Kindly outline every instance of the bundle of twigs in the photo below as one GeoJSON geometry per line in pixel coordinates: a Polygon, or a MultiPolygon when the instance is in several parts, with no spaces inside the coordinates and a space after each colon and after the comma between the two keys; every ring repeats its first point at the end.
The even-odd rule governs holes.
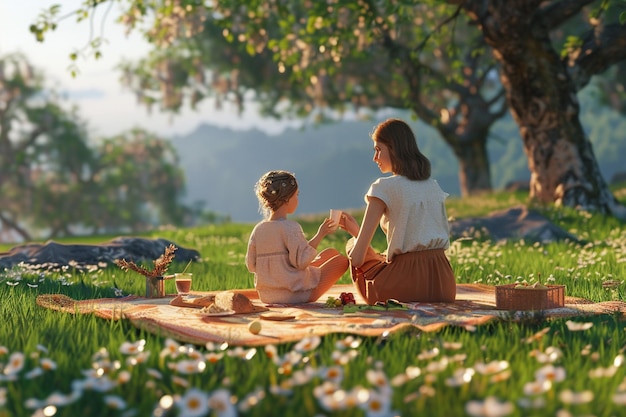
{"type": "Polygon", "coordinates": [[[153,261],[154,265],[154,269],[150,270],[131,261],[127,261],[124,259],[120,259],[113,261],[124,271],[132,270],[146,277],[154,278],[161,277],[165,274],[175,256],[174,252],[178,249],[171,243],[169,246],[165,248],[165,252],[157,259],[153,261]]]}

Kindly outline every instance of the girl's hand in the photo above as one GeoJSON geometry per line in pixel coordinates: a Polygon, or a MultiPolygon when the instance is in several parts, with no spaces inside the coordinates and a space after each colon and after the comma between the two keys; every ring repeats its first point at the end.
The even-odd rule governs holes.
{"type": "Polygon", "coordinates": [[[325,219],[319,227],[318,230],[318,236],[323,237],[331,233],[335,232],[336,228],[332,219],[330,218],[325,218],[325,219]]]}
{"type": "Polygon", "coordinates": [[[340,219],[339,226],[351,235],[355,237],[359,234],[360,226],[354,217],[348,213],[343,212],[340,219]]]}

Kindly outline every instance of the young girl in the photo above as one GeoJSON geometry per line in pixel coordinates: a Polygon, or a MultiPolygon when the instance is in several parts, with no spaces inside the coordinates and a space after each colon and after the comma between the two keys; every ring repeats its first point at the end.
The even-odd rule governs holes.
{"type": "Polygon", "coordinates": [[[448,194],[441,190],[437,182],[430,178],[431,168],[430,160],[419,151],[413,131],[404,121],[397,119],[388,119],[377,126],[372,135],[374,146],[374,160],[382,173],[389,173],[393,175],[377,179],[370,187],[365,197],[367,205],[361,227],[347,212],[342,215],[340,226],[353,236],[346,248],[351,264],[351,275],[357,289],[369,304],[392,299],[407,302],[454,302],[456,293],[456,285],[453,271],[444,251],[449,247],[449,228],[444,202],[448,194]],[[371,241],[379,224],[386,236],[388,247],[384,254],[377,253],[371,246],[371,241]]]}
{"type": "Polygon", "coordinates": [[[327,235],[334,232],[336,228],[332,219],[326,218],[313,238],[307,241],[299,223],[287,219],[287,215],[294,213],[298,205],[298,184],[293,174],[285,171],[270,171],[261,177],[255,187],[259,205],[265,219],[255,226],[250,237],[246,257],[246,265],[249,271],[254,273],[255,284],[260,300],[266,303],[302,303],[315,301],[340,279],[349,266],[348,259],[333,248],[325,249],[318,254],[316,249],[321,240],[327,235]]]}

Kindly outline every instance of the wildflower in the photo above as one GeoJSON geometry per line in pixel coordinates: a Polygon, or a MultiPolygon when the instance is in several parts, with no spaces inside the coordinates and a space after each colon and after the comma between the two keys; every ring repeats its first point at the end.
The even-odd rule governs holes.
{"type": "Polygon", "coordinates": [[[550,390],[552,386],[552,381],[548,379],[537,379],[537,380],[524,384],[523,390],[525,395],[537,395],[542,394],[550,390]]]}
{"type": "Polygon", "coordinates": [[[384,394],[376,390],[370,390],[367,400],[362,403],[360,407],[365,411],[366,417],[392,417],[398,415],[396,411],[391,410],[391,394],[384,394]]]}
{"type": "Polygon", "coordinates": [[[282,375],[289,376],[292,374],[293,370],[293,365],[289,362],[285,362],[281,364],[278,369],[278,373],[282,375]]]}
{"type": "Polygon", "coordinates": [[[208,405],[210,409],[214,410],[218,417],[237,417],[237,411],[231,399],[231,395],[229,391],[225,389],[218,389],[209,397],[208,401],[208,405]]]}
{"type": "Polygon", "coordinates": [[[569,320],[565,322],[568,329],[568,330],[573,331],[582,331],[590,329],[593,325],[593,323],[591,322],[580,323],[572,321],[573,320],[569,320]]]}
{"type": "Polygon", "coordinates": [[[170,395],[163,395],[165,396],[161,397],[158,403],[158,407],[159,407],[164,410],[169,410],[175,403],[175,399],[170,395]]]}
{"type": "Polygon", "coordinates": [[[274,345],[265,345],[265,352],[266,356],[276,363],[277,359],[278,359],[278,354],[277,347],[274,345]]]}
{"type": "Polygon", "coordinates": [[[512,370],[508,369],[501,372],[491,375],[490,379],[489,379],[491,383],[501,382],[506,380],[510,378],[511,374],[511,371],[512,370]]]}
{"type": "Polygon", "coordinates": [[[148,375],[156,379],[162,379],[163,377],[162,373],[159,371],[153,368],[148,368],[147,371],[148,375]]]}
{"type": "Polygon", "coordinates": [[[419,396],[424,397],[434,397],[436,394],[436,390],[430,385],[421,385],[418,390],[419,396]]]}
{"type": "Polygon", "coordinates": [[[443,346],[445,349],[454,350],[458,350],[462,348],[462,343],[458,342],[445,342],[444,341],[443,346]]]}
{"type": "Polygon", "coordinates": [[[320,385],[315,386],[313,389],[313,394],[318,400],[324,396],[331,395],[340,389],[340,385],[337,383],[332,381],[326,380],[320,385]]]}
{"type": "Polygon", "coordinates": [[[340,351],[342,350],[336,350],[331,353],[331,358],[335,364],[340,365],[345,365],[353,359],[358,356],[358,351],[356,350],[340,351]]]}
{"type": "Polygon", "coordinates": [[[342,367],[338,366],[332,366],[320,369],[319,375],[326,381],[330,381],[339,384],[343,380],[344,372],[342,367]]]}
{"type": "Polygon", "coordinates": [[[459,353],[448,357],[447,358],[448,362],[454,363],[456,362],[460,363],[464,363],[467,358],[467,354],[459,353]]]}
{"type": "Polygon", "coordinates": [[[613,366],[608,366],[610,367],[600,367],[590,370],[588,374],[590,378],[610,377],[614,376],[617,370],[617,367],[613,366]]]}
{"type": "Polygon", "coordinates": [[[626,405],[626,392],[620,392],[613,395],[612,399],[615,404],[622,405],[626,405]]]}
{"type": "Polygon", "coordinates": [[[188,388],[190,384],[187,380],[181,377],[175,375],[173,376],[172,377],[172,382],[177,385],[186,388],[188,388]]]}
{"type": "Polygon", "coordinates": [[[43,371],[50,371],[55,370],[57,369],[57,365],[53,360],[46,358],[45,358],[40,361],[40,365],[43,371]]]}
{"type": "Polygon", "coordinates": [[[541,409],[545,407],[547,402],[545,398],[543,397],[535,397],[533,398],[521,398],[518,400],[518,404],[521,408],[528,409],[541,409]]]}
{"type": "Polygon", "coordinates": [[[503,360],[499,361],[495,360],[486,364],[482,362],[477,362],[474,366],[475,370],[480,373],[484,375],[489,375],[497,373],[503,371],[509,367],[509,363],[503,360]]]}
{"type": "Polygon", "coordinates": [[[275,395],[279,395],[286,396],[291,395],[293,392],[292,388],[291,381],[287,380],[282,382],[280,385],[274,384],[270,386],[270,392],[275,395]]]}
{"type": "Polygon", "coordinates": [[[335,345],[336,348],[341,350],[348,349],[355,349],[359,347],[361,343],[361,339],[355,337],[351,335],[350,335],[345,338],[336,342],[335,345]]]}
{"type": "Polygon", "coordinates": [[[135,366],[139,364],[146,363],[150,355],[150,351],[145,351],[139,353],[134,356],[129,356],[126,360],[126,364],[129,366],[135,366]]]}
{"type": "Polygon", "coordinates": [[[245,360],[251,360],[256,354],[256,348],[245,349],[240,346],[237,346],[237,347],[227,352],[228,356],[234,357],[238,357],[245,360]]]}
{"type": "Polygon", "coordinates": [[[564,380],[566,376],[565,368],[561,367],[554,367],[552,364],[544,366],[536,371],[535,376],[537,380],[548,380],[554,382],[560,382],[564,380]]]}
{"type": "Polygon", "coordinates": [[[112,395],[108,395],[103,398],[106,405],[110,408],[116,410],[124,410],[127,406],[126,402],[121,398],[122,397],[112,395]]]}
{"type": "Polygon", "coordinates": [[[464,368],[466,369],[461,368],[456,370],[453,375],[453,376],[446,379],[445,382],[446,386],[455,387],[461,386],[470,382],[475,374],[475,370],[471,368],[464,368]]]}
{"type": "Polygon", "coordinates": [[[551,363],[556,361],[562,357],[562,351],[558,348],[550,346],[543,352],[536,350],[531,351],[530,355],[535,357],[539,363],[551,363]]]}
{"type": "Polygon", "coordinates": [[[509,402],[500,402],[496,397],[489,396],[483,401],[469,401],[465,407],[467,413],[475,417],[499,417],[511,414],[514,410],[513,404],[509,402]]]}
{"type": "Polygon", "coordinates": [[[625,356],[622,354],[620,354],[616,356],[613,362],[613,366],[618,367],[622,366],[623,365],[625,361],[625,356]]]}
{"type": "Polygon", "coordinates": [[[98,392],[107,392],[111,390],[118,385],[107,376],[105,375],[100,377],[89,377],[84,380],[82,384],[82,389],[92,390],[98,392]]]}
{"type": "Polygon", "coordinates": [[[395,376],[391,381],[391,386],[400,386],[413,379],[421,375],[421,368],[413,366],[410,366],[405,369],[405,372],[404,372],[395,376]]]}
{"type": "Polygon", "coordinates": [[[23,369],[25,361],[25,357],[23,353],[19,352],[15,352],[9,356],[9,360],[4,369],[3,373],[8,376],[15,375],[23,369]]]}
{"type": "Polygon", "coordinates": [[[317,376],[317,370],[310,366],[306,366],[304,369],[295,371],[291,377],[291,381],[294,386],[299,385],[304,385],[310,382],[313,378],[317,376]]]}
{"type": "Polygon", "coordinates": [[[435,347],[434,349],[423,351],[416,357],[420,360],[428,360],[432,359],[437,356],[440,353],[439,349],[435,347]]]}
{"type": "Polygon", "coordinates": [[[531,336],[526,339],[525,338],[525,343],[529,344],[535,341],[539,340],[549,332],[550,328],[551,327],[547,327],[537,332],[531,336]]]}
{"type": "Polygon", "coordinates": [[[181,346],[179,343],[172,339],[168,338],[167,338],[164,343],[165,345],[164,349],[161,351],[160,356],[163,357],[167,357],[176,358],[179,354],[179,350],[181,346]]]}
{"type": "Polygon", "coordinates": [[[380,389],[388,389],[389,385],[386,374],[380,370],[371,370],[371,369],[366,372],[366,377],[369,382],[373,385],[380,389]]]}
{"type": "Polygon", "coordinates": [[[92,361],[94,362],[98,362],[109,359],[109,353],[107,349],[103,347],[104,348],[101,348],[92,355],[92,361]]]}
{"type": "Polygon", "coordinates": [[[317,348],[321,342],[321,336],[312,336],[310,337],[306,337],[301,340],[294,346],[294,350],[298,352],[302,352],[302,353],[311,351],[317,348]]]}
{"type": "Polygon", "coordinates": [[[54,392],[48,396],[44,401],[45,405],[62,406],[66,406],[75,402],[80,397],[80,393],[73,392],[68,395],[62,394],[58,392],[54,392]]]}
{"type": "Polygon", "coordinates": [[[266,395],[264,389],[258,388],[247,395],[241,400],[238,406],[239,410],[246,413],[250,411],[252,407],[256,406],[260,401],[264,399],[266,395]]]}
{"type": "Polygon", "coordinates": [[[43,369],[39,367],[36,367],[24,374],[24,378],[27,379],[33,379],[42,375],[43,375],[43,369]]]}
{"type": "Polygon", "coordinates": [[[129,355],[134,355],[144,350],[146,342],[144,339],[142,339],[134,343],[128,342],[123,342],[121,346],[120,347],[120,351],[122,354],[129,355]]]}
{"type": "Polygon", "coordinates": [[[559,398],[563,403],[570,404],[583,404],[591,402],[594,398],[594,394],[588,390],[579,392],[575,392],[568,389],[559,393],[559,398]]]}
{"type": "Polygon", "coordinates": [[[448,367],[449,363],[449,361],[447,357],[442,357],[439,361],[435,361],[428,363],[428,364],[424,369],[426,372],[431,373],[438,373],[443,371],[448,367]]]}
{"type": "Polygon", "coordinates": [[[185,374],[193,374],[202,373],[206,368],[206,363],[201,360],[194,360],[190,359],[188,360],[184,359],[186,360],[181,360],[175,364],[174,368],[178,373],[185,374]]]}
{"type": "Polygon", "coordinates": [[[291,365],[295,365],[301,361],[303,357],[301,353],[294,350],[292,350],[288,352],[283,356],[281,363],[287,363],[291,365]]]}
{"type": "Polygon", "coordinates": [[[347,392],[341,389],[336,389],[334,392],[322,395],[318,397],[318,401],[321,407],[328,411],[338,411],[347,409],[347,392]]]}
{"type": "Polygon", "coordinates": [[[131,378],[131,374],[130,372],[125,370],[125,371],[120,372],[117,376],[116,381],[119,384],[125,384],[129,382],[131,378]]]}
{"type": "Polygon", "coordinates": [[[210,363],[216,363],[223,358],[224,354],[223,352],[218,352],[220,353],[214,352],[210,352],[206,354],[205,353],[204,358],[210,363]]]}
{"type": "Polygon", "coordinates": [[[346,392],[345,400],[345,404],[346,408],[353,408],[358,407],[366,402],[370,397],[370,391],[362,386],[355,386],[350,390],[346,392]]]}
{"type": "Polygon", "coordinates": [[[179,416],[191,417],[203,416],[209,413],[209,396],[204,392],[195,388],[190,388],[181,398],[176,401],[176,404],[180,411],[179,416]]]}

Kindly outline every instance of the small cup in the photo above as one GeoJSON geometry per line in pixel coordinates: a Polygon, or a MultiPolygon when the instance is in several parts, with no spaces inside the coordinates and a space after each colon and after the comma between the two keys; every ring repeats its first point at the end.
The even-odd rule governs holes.
{"type": "Polygon", "coordinates": [[[175,273],[175,282],[177,293],[181,295],[188,295],[191,289],[192,281],[192,273],[175,273]]]}
{"type": "Polygon", "coordinates": [[[334,224],[332,228],[332,230],[336,230],[338,228],[341,217],[342,211],[340,210],[334,209],[330,209],[330,218],[333,220],[334,224]]]}

